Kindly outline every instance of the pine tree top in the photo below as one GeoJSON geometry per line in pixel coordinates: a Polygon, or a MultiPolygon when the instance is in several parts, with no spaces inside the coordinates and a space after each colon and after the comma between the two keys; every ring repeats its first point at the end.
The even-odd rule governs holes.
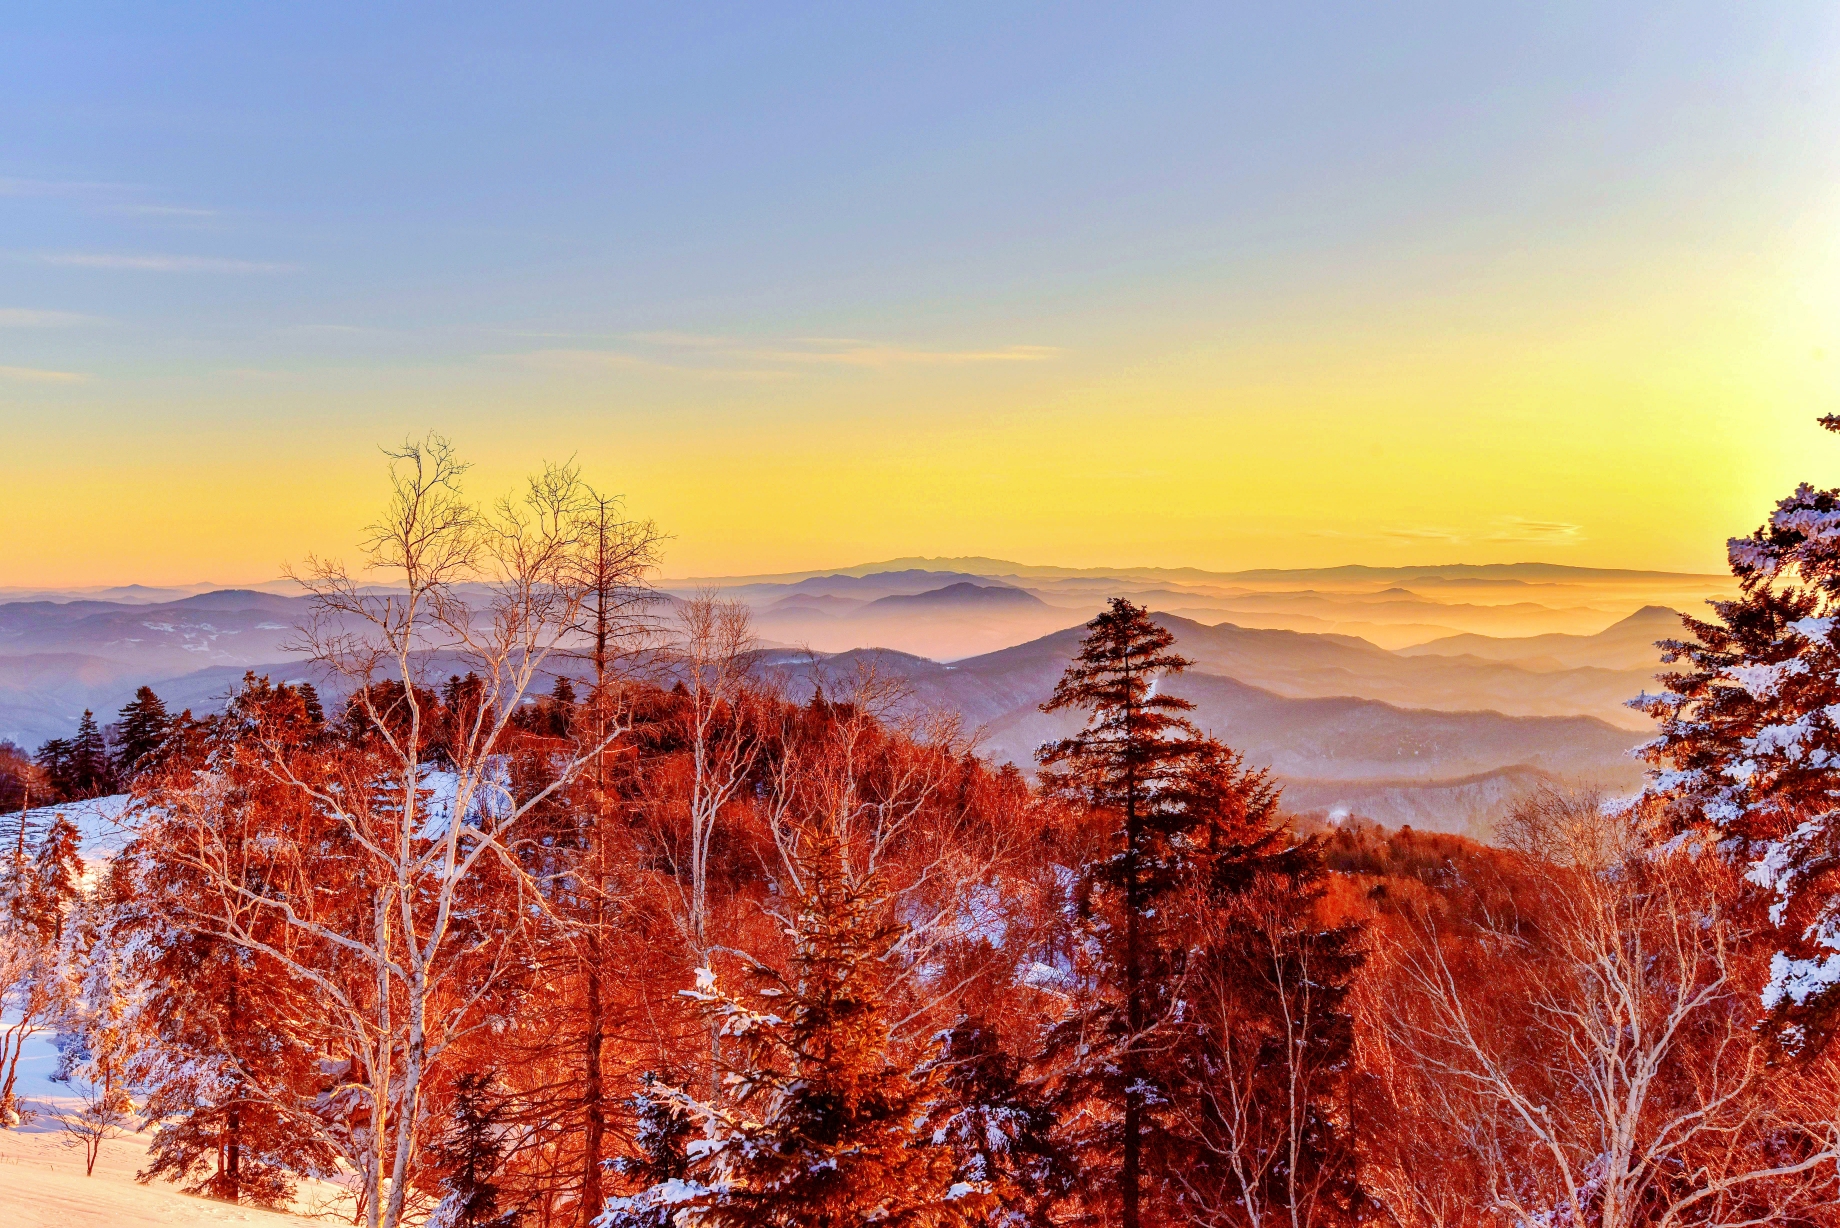
{"type": "Polygon", "coordinates": [[[1050,713],[1071,708],[1088,710],[1088,723],[1079,734],[1042,747],[1037,756],[1043,766],[1063,768],[1046,776],[1049,783],[1084,791],[1100,802],[1122,789],[1134,795],[1153,784],[1194,753],[1200,733],[1181,713],[1193,709],[1192,702],[1157,691],[1162,677],[1181,672],[1192,662],[1173,652],[1174,634],[1152,621],[1147,610],[1119,596],[1089,623],[1079,652],[1066,669],[1042,710],[1050,713]]]}

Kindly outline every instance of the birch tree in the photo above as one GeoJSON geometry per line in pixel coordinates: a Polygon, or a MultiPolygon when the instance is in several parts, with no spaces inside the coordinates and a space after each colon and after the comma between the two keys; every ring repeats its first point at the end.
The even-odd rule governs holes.
{"type": "Polygon", "coordinates": [[[455,1039],[492,1021],[486,1006],[515,959],[514,937],[547,912],[540,886],[512,846],[524,818],[578,779],[628,728],[612,713],[593,739],[556,753],[544,785],[523,797],[513,791],[504,756],[514,714],[577,630],[586,594],[580,581],[584,529],[581,485],[573,469],[551,465],[521,492],[482,509],[463,493],[464,466],[446,440],[433,435],[389,453],[390,500],[363,543],[368,569],[355,576],[338,562],[312,561],[299,577],[316,599],[305,646],[353,690],[348,710],[364,733],[348,751],[308,753],[257,730],[252,752],[341,868],[335,893],[302,874],[287,880],[247,872],[246,859],[271,853],[272,832],[253,842],[235,837],[208,785],[170,803],[180,821],[171,833],[214,891],[195,919],[209,930],[277,961],[317,993],[328,1043],[329,1101],[353,1105],[350,1151],[369,1228],[395,1228],[404,1221],[411,1170],[425,1137],[424,1104],[432,1074],[455,1039]],[[457,660],[477,679],[460,710],[439,713],[423,675],[457,660]],[[429,741],[439,733],[442,765],[429,762],[429,741]]]}
{"type": "Polygon", "coordinates": [[[1727,871],[1712,851],[1649,845],[1635,833],[1607,841],[1599,829],[1620,820],[1574,798],[1538,820],[1548,886],[1533,930],[1490,926],[1466,942],[1425,924],[1421,944],[1399,960],[1392,1031],[1463,1131],[1486,1178],[1491,1212],[1514,1225],[1586,1225],[1615,1228],[1762,1224],[1836,1205],[1840,1137],[1831,1120],[1831,1070],[1778,1071],[1766,1082],[1767,1051],[1746,1008],[1745,925],[1731,907],[1727,871]]]}
{"type": "Polygon", "coordinates": [[[688,889],[684,904],[685,932],[699,965],[706,962],[711,946],[709,931],[709,883],[712,848],[720,813],[739,793],[757,763],[760,743],[745,710],[749,697],[750,661],[755,645],[748,607],[706,591],[699,593],[678,610],[674,662],[687,694],[681,721],[690,759],[688,889]]]}

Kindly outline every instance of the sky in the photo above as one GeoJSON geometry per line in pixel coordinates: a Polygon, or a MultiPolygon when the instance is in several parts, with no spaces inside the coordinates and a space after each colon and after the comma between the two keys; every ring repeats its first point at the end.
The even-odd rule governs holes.
{"type": "Polygon", "coordinates": [[[986,555],[1040,564],[1252,567],[1522,560],[1709,571],[1795,482],[1840,483],[1840,443],[1813,424],[1840,396],[1840,6],[1806,4],[1274,5],[56,5],[0,3],[0,586],[259,581],[310,554],[348,556],[384,494],[381,446],[436,429],[474,461],[471,489],[490,497],[547,459],[569,459],[671,535],[664,570],[674,576],[788,571],[902,556],[986,555]]]}

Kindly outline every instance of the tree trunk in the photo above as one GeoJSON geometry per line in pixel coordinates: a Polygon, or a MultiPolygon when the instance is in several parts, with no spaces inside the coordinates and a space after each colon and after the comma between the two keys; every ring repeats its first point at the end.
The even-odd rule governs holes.
{"type": "MultiPolygon", "coordinates": [[[[226,1151],[223,1188],[225,1200],[232,1203],[240,1203],[240,1186],[241,1126],[240,1105],[243,1095],[243,1086],[239,1080],[235,1089],[235,1097],[229,1107],[226,1123],[226,1151]]],[[[238,976],[233,956],[232,971],[228,992],[228,1004],[226,1035],[233,1041],[239,1034],[239,1012],[240,1006],[238,976]]]]}
{"type": "Polygon", "coordinates": [[[586,1127],[584,1139],[584,1166],[582,1179],[581,1218],[582,1228],[589,1228],[601,1212],[601,1163],[606,1120],[603,1099],[602,1051],[604,1043],[604,1027],[601,994],[599,941],[597,932],[590,935],[586,993],[587,1031],[584,1089],[586,1127]]]}
{"type": "Polygon", "coordinates": [[[1139,1206],[1141,1158],[1141,1094],[1138,1088],[1141,1078],[1138,1057],[1139,1034],[1142,1026],[1141,971],[1139,966],[1138,829],[1136,781],[1127,783],[1125,835],[1125,862],[1126,946],[1125,961],[1127,1045],[1122,1065],[1125,1084],[1123,1121],[1124,1135],[1120,1184],[1122,1203],[1122,1228],[1140,1228],[1139,1206]]]}
{"type": "MultiPolygon", "coordinates": [[[[605,919],[598,804],[605,796],[605,755],[599,752],[595,759],[596,812],[589,815],[588,852],[595,888],[589,925],[586,977],[586,1037],[584,1059],[584,1153],[581,1192],[581,1228],[589,1228],[602,1211],[601,1172],[606,1124],[602,1064],[605,1031],[601,979],[601,931],[605,919]]],[[[597,526],[594,650],[595,685],[593,699],[595,745],[604,739],[609,630],[606,509],[603,504],[597,526]]]]}
{"type": "Polygon", "coordinates": [[[234,1203],[240,1202],[240,1160],[242,1147],[240,1137],[241,1127],[240,1110],[233,1105],[228,1114],[227,1128],[228,1138],[225,1174],[225,1200],[234,1203]]]}

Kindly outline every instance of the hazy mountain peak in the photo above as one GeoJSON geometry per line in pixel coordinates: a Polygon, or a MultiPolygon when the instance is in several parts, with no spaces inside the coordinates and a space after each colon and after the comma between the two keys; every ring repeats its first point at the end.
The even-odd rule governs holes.
{"type": "Polygon", "coordinates": [[[862,615],[902,612],[908,613],[987,609],[1046,608],[1046,603],[1025,590],[1005,585],[975,582],[966,580],[918,593],[890,595],[872,602],[861,611],[862,615]]]}

